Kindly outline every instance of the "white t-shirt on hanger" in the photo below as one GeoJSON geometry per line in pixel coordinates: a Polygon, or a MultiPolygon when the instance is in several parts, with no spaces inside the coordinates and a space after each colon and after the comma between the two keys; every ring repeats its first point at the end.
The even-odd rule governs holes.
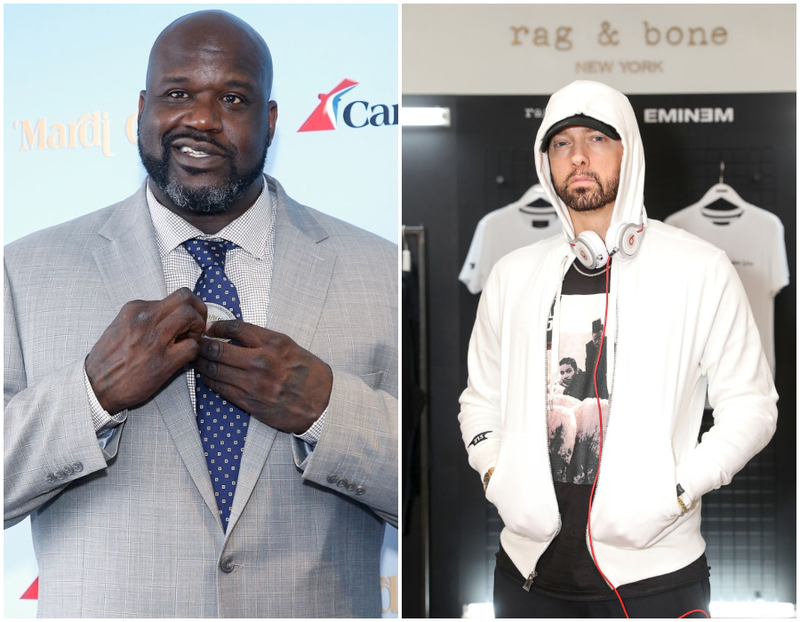
{"type": "Polygon", "coordinates": [[[753,205],[747,205],[730,210],[714,210],[693,205],[676,212],[665,219],[666,223],[683,229],[713,244],[725,252],[735,267],[745,289],[760,334],[763,348],[774,376],[775,370],[774,327],[774,298],[782,288],[788,285],[790,275],[784,237],[784,227],[776,215],[753,205]]]}
{"type": "Polygon", "coordinates": [[[514,250],[561,233],[562,227],[553,207],[520,207],[515,203],[489,213],[480,220],[477,226],[465,261],[458,279],[465,284],[470,292],[474,294],[481,292],[492,268],[499,259],[514,250]]]}

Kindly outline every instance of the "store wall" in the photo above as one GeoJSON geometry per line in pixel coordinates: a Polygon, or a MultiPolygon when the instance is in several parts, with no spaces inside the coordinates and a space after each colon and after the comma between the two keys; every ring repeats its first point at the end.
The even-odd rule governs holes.
{"type": "Polygon", "coordinates": [[[403,7],[403,94],[549,94],[575,79],[598,79],[626,93],[719,93],[784,92],[796,90],[795,5],[733,4],[678,5],[672,4],[615,5],[611,4],[478,4],[472,5],[444,4],[436,5],[407,5],[403,7]]]}
{"type": "MultiPolygon", "coordinates": [[[[478,221],[487,213],[517,200],[536,180],[532,145],[550,92],[575,79],[600,79],[628,93],[640,124],[647,163],[645,202],[650,217],[660,219],[699,200],[720,177],[720,161],[726,162],[724,179],[747,201],[778,215],[784,226],[791,282],[775,298],[777,385],[780,396],[778,433],[770,444],[726,487],[704,497],[704,532],[712,561],[712,599],[795,601],[796,275],[796,127],[794,6],[672,6],[596,5],[582,7],[542,5],[466,6],[411,6],[403,7],[403,106],[439,105],[451,108],[450,128],[403,128],[403,223],[425,226],[428,245],[431,454],[431,556],[430,613],[439,617],[461,616],[465,604],[491,601],[492,569],[501,523],[494,508],[484,500],[478,474],[469,468],[458,428],[458,397],[466,382],[466,352],[479,298],[457,280],[478,221]],[[701,48],[680,50],[662,39],[662,47],[635,40],[643,22],[660,27],[663,37],[673,25],[724,28],[727,34],[725,55],[701,48]],[[573,49],[562,51],[529,43],[522,63],[511,26],[554,30],[560,25],[572,27],[573,49]],[[664,69],[660,76],[624,74],[618,60],[647,59],[664,69]],[[620,33],[613,53],[599,42],[603,21],[620,33]],[[606,75],[584,75],[584,61],[615,63],[606,75]],[[685,122],[684,109],[712,111],[698,114],[698,122],[685,122]]],[[[403,543],[403,616],[419,615],[423,607],[418,591],[421,563],[418,552],[420,517],[416,514],[403,543]]]]}
{"type": "MultiPolygon", "coordinates": [[[[59,223],[118,201],[134,193],[145,177],[136,148],[136,115],[139,91],[143,89],[149,49],[159,32],[176,17],[216,5],[58,5],[5,5],[4,10],[4,239],[6,243],[47,226],[59,223]]],[[[398,242],[398,130],[396,109],[398,102],[398,7],[391,5],[247,5],[224,5],[259,31],[270,45],[274,64],[273,98],[280,104],[277,128],[265,171],[279,180],[294,199],[398,242]],[[358,84],[341,97],[334,130],[298,132],[324,97],[346,78],[358,84]]],[[[27,520],[4,532],[4,612],[6,617],[35,617],[35,583],[38,573],[27,520]]],[[[387,526],[381,569],[381,591],[385,617],[398,616],[397,530],[387,526]]]]}

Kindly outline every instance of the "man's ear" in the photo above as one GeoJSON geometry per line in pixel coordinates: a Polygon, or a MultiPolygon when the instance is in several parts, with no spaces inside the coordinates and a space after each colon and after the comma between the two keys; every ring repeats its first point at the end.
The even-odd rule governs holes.
{"type": "Polygon", "coordinates": [[[276,127],[278,115],[278,104],[274,100],[270,100],[268,104],[269,132],[269,137],[267,146],[270,146],[272,142],[276,127]]]}
{"type": "Polygon", "coordinates": [[[146,90],[142,90],[139,95],[138,110],[137,123],[141,118],[142,114],[145,103],[146,95],[146,90]]]}

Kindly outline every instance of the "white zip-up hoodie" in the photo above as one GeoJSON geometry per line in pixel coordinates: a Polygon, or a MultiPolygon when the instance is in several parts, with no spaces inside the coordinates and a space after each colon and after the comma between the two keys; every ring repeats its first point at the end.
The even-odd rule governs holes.
{"type": "MultiPolygon", "coordinates": [[[[647,221],[643,203],[644,153],[635,115],[626,97],[602,83],[578,81],[552,95],[535,144],[538,176],[562,221],[564,234],[515,251],[496,263],[483,291],[469,347],[467,389],[462,393],[459,420],[470,463],[481,476],[495,467],[485,495],[497,508],[505,524],[500,542],[521,574],[534,580],[537,560],[557,534],[561,524],[549,460],[547,413],[547,321],[554,298],[558,302],[561,282],[574,257],[569,244],[574,232],[569,211],[553,190],[547,153],[539,149],[545,132],[558,121],[582,113],[611,125],[620,134],[624,149],[619,191],[611,222],[645,223],[647,227],[638,255],[629,260],[612,259],[609,308],[606,326],[610,409],[592,512],[592,536],[597,563],[615,587],[677,570],[696,560],[706,548],[700,530],[700,496],[725,484],[769,441],[775,431],[777,395],[742,284],[724,252],[690,234],[657,221],[647,221]],[[697,441],[707,391],[714,413],[714,426],[697,441]],[[675,494],[677,483],[685,490],[681,498],[689,510],[683,515],[675,494]]],[[[558,333],[558,303],[555,312],[554,340],[558,333]]]]}

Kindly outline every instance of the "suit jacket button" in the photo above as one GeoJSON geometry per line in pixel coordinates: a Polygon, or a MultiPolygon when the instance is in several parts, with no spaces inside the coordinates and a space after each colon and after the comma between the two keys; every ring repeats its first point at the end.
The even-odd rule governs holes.
{"type": "Polygon", "coordinates": [[[52,483],[56,481],[56,479],[54,475],[52,474],[47,474],[45,479],[48,483],[52,483]]]}
{"type": "Polygon", "coordinates": [[[64,472],[60,470],[58,470],[54,472],[54,476],[59,480],[62,480],[66,477],[64,472]]]}
{"type": "Polygon", "coordinates": [[[366,491],[365,487],[361,486],[358,486],[355,492],[355,495],[358,496],[364,495],[366,491]]]}
{"type": "Polygon", "coordinates": [[[74,471],[70,465],[64,465],[66,466],[62,467],[63,472],[68,476],[73,474],[74,471]]]}
{"type": "Polygon", "coordinates": [[[328,483],[335,484],[339,481],[338,475],[334,474],[330,474],[327,479],[328,483]]]}
{"type": "Polygon", "coordinates": [[[235,564],[233,558],[227,557],[221,561],[220,566],[221,570],[226,573],[230,573],[234,570],[235,564]]]}
{"type": "Polygon", "coordinates": [[[78,461],[71,463],[72,470],[73,469],[76,473],[82,471],[83,467],[82,463],[78,461]]]}
{"type": "Polygon", "coordinates": [[[349,483],[347,479],[346,478],[342,478],[338,480],[337,486],[340,487],[345,488],[349,483]]]}
{"type": "Polygon", "coordinates": [[[350,482],[347,486],[346,488],[347,492],[352,493],[356,491],[357,489],[356,485],[354,483],[350,482]]]}

